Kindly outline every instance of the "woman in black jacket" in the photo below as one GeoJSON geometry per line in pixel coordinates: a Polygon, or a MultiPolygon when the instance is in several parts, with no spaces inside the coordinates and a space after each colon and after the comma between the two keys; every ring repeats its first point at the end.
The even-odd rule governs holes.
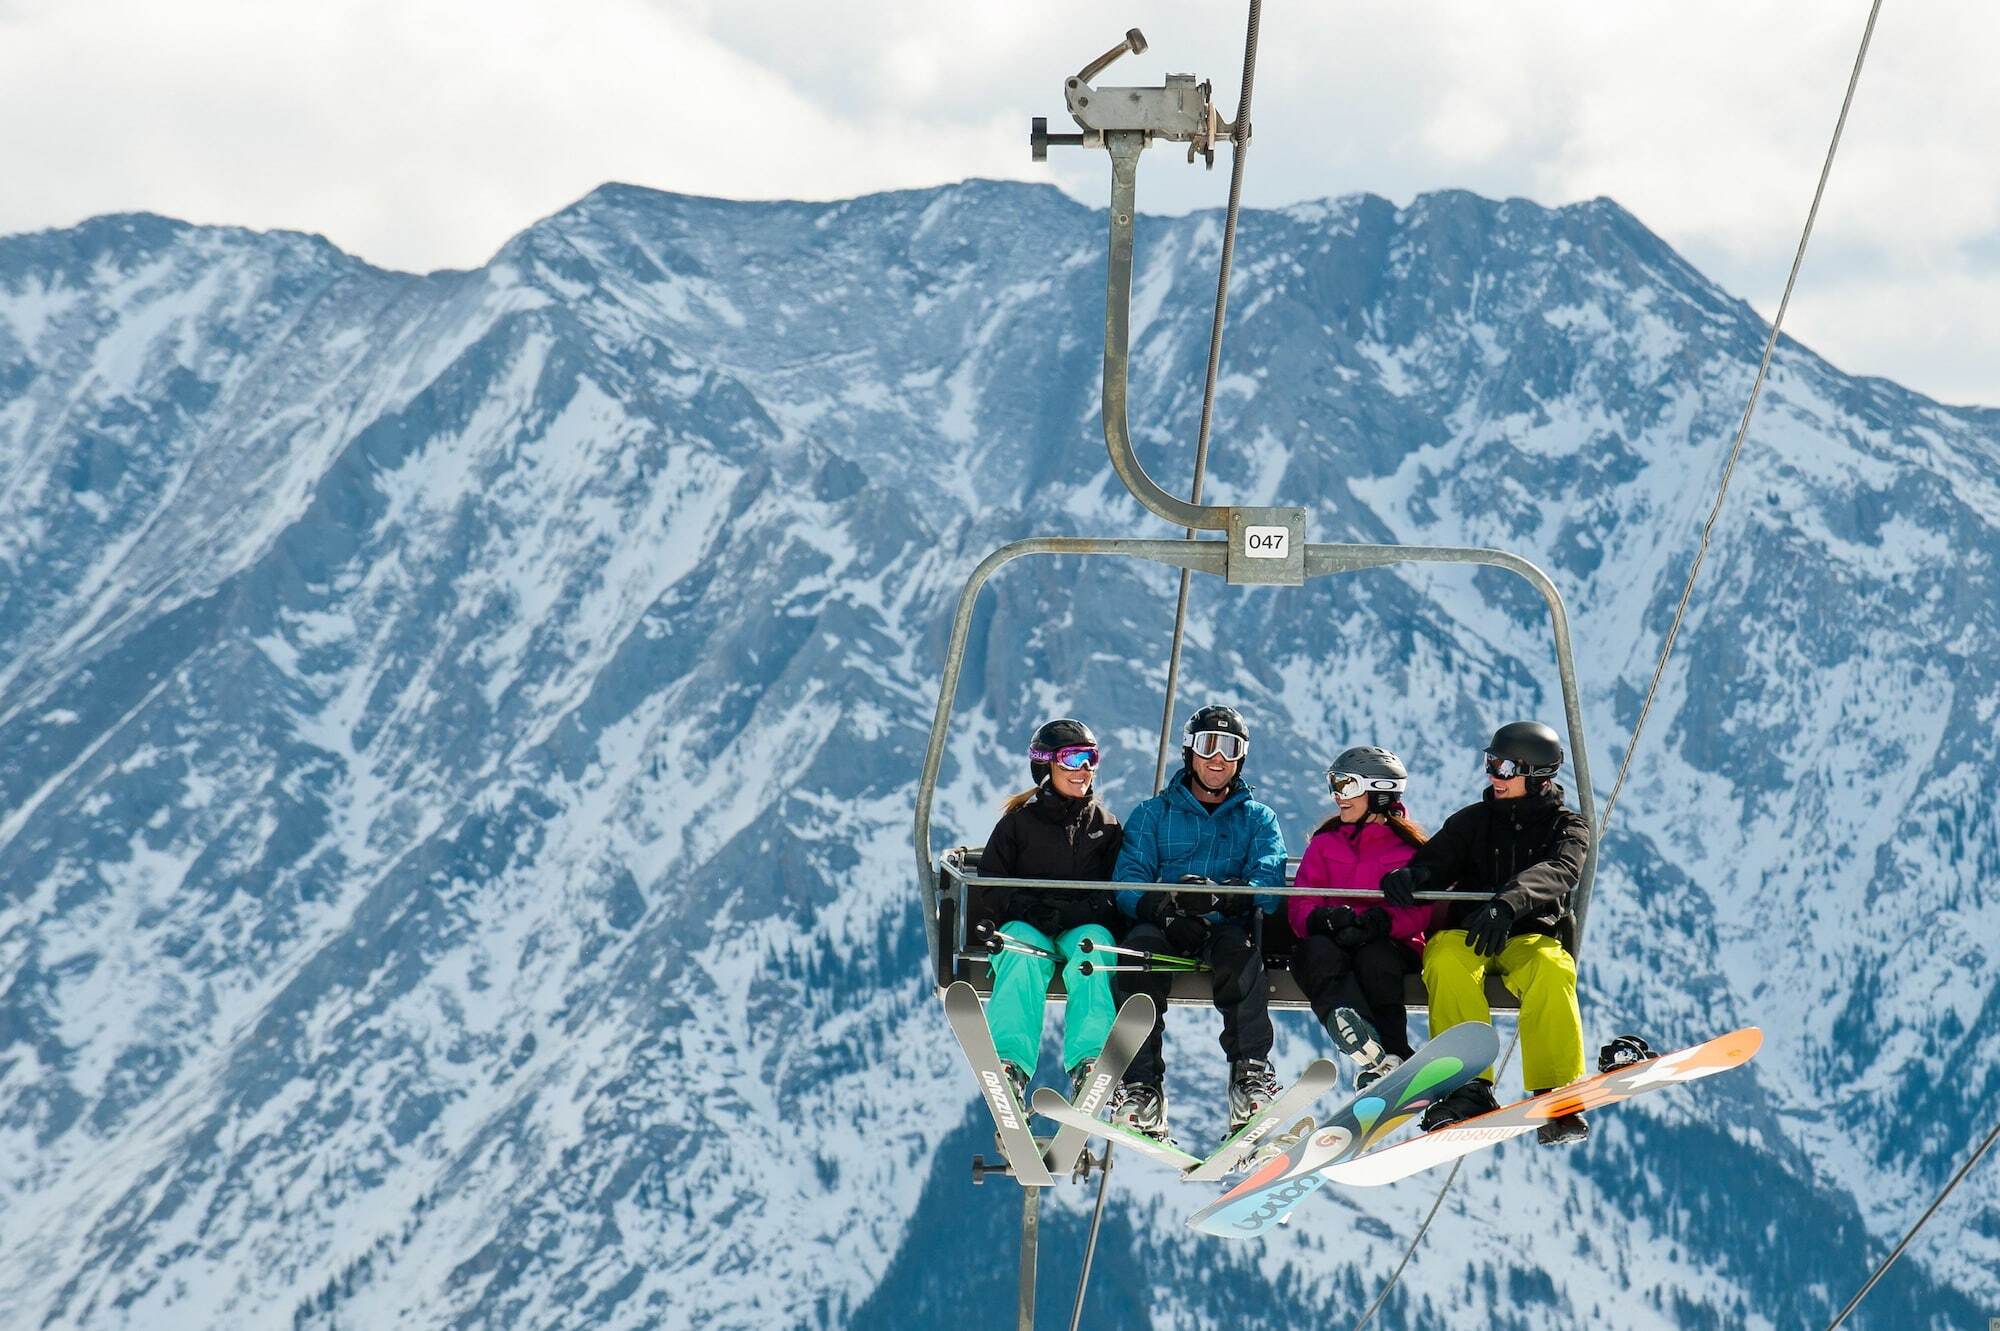
{"type": "MultiPolygon", "coordinates": [[[[1119,821],[1097,800],[1093,788],[1101,751],[1089,727],[1074,719],[1059,719],[1042,724],[1031,740],[1029,756],[1036,787],[1009,799],[983,850],[978,869],[981,878],[1036,878],[1103,882],[1109,879],[1123,839],[1119,821]]],[[[1113,1023],[1116,1007],[1108,974],[1080,974],[1082,940],[1110,946],[1117,913],[1109,890],[986,888],[985,903],[1005,934],[1061,958],[1067,997],[1063,1061],[1072,1078],[1072,1091],[1081,1086],[1113,1023]]],[[[1056,963],[1044,957],[1010,949],[994,957],[992,993],[985,1011],[996,1047],[1022,1100],[1040,1052],[1045,1001],[1056,963]]]]}

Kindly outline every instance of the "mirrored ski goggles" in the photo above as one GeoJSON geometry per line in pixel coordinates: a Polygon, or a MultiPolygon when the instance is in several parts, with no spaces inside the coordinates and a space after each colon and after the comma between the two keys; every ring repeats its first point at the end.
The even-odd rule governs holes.
{"type": "Polygon", "coordinates": [[[1056,750],[1030,749],[1030,761],[1050,763],[1069,771],[1098,768],[1101,758],[1100,750],[1094,746],[1067,746],[1056,750]]]}
{"type": "Polygon", "coordinates": [[[1233,761],[1239,760],[1247,753],[1248,741],[1232,733],[1215,731],[1202,731],[1193,735],[1190,746],[1196,757],[1205,758],[1219,756],[1226,760],[1233,761]]]}
{"type": "Polygon", "coordinates": [[[1364,776],[1327,769],[1328,790],[1336,799],[1347,800],[1378,792],[1403,793],[1406,788],[1406,780],[1379,776],[1364,776]]]}
{"type": "Polygon", "coordinates": [[[1555,769],[1549,768],[1541,768],[1487,752],[1484,756],[1484,767],[1487,775],[1504,779],[1510,779],[1517,776],[1548,774],[1555,769]]]}

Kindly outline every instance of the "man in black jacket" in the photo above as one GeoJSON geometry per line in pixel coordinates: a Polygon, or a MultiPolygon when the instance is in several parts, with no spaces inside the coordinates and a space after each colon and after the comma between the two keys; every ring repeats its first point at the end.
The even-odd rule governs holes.
{"type": "MultiPolygon", "coordinates": [[[[1531,1095],[1576,1081],[1584,1072],[1582,1030],[1576,995],[1576,966],[1565,941],[1574,935],[1569,895],[1578,883],[1592,840],[1587,820],[1563,804],[1564,789],[1553,780],[1565,755],[1554,730],[1538,722],[1514,722],[1499,728],[1485,754],[1489,787],[1481,801],[1452,815],[1406,867],[1383,875],[1381,890],[1391,903],[1411,904],[1420,890],[1466,893],[1473,899],[1446,905],[1443,927],[1432,931],[1422,962],[1433,1033],[1466,1021],[1491,1021],[1483,985],[1490,966],[1521,1000],[1520,1023],[1524,1081],[1531,1095]]],[[[1430,1107],[1421,1124],[1428,1131],[1497,1108],[1491,1070],[1430,1107]]],[[[1537,1131],[1544,1145],[1581,1140],[1589,1131],[1580,1113],[1552,1119],[1537,1131]]]]}

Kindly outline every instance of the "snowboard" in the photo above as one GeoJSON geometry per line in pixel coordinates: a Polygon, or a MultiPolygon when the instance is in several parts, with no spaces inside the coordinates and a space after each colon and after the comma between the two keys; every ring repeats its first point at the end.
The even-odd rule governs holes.
{"type": "Polygon", "coordinates": [[[1325,1167],[1362,1153],[1408,1119],[1489,1067],[1498,1051],[1498,1039],[1489,1023],[1471,1022],[1455,1026],[1423,1045],[1396,1071],[1353,1096],[1316,1129],[1187,1219],[1188,1227],[1220,1237],[1247,1237],[1261,1234],[1284,1221],[1297,1203],[1326,1182],[1325,1167]]]}
{"type": "Polygon", "coordinates": [[[1332,1181],[1360,1186],[1381,1186],[1532,1131],[1550,1119],[1615,1103],[1740,1066],[1757,1053],[1763,1040],[1760,1029],[1750,1026],[1694,1046],[1602,1073],[1438,1130],[1324,1167],[1323,1171],[1332,1181]]]}

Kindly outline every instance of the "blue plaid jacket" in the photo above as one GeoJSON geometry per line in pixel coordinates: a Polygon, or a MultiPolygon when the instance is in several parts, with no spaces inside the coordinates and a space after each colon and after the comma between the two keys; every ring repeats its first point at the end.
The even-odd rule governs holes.
{"type": "MultiPolygon", "coordinates": [[[[1236,877],[1256,886],[1283,886],[1288,855],[1276,814],[1271,808],[1250,798],[1251,787],[1240,782],[1212,813],[1196,799],[1183,773],[1160,794],[1139,803],[1125,821],[1125,839],[1112,876],[1115,882],[1173,882],[1187,875],[1198,875],[1218,881],[1236,877]]],[[[1143,892],[1126,889],[1115,894],[1121,913],[1134,918],[1143,892]]],[[[1254,899],[1261,912],[1276,910],[1279,897],[1260,893],[1254,899]]]]}

